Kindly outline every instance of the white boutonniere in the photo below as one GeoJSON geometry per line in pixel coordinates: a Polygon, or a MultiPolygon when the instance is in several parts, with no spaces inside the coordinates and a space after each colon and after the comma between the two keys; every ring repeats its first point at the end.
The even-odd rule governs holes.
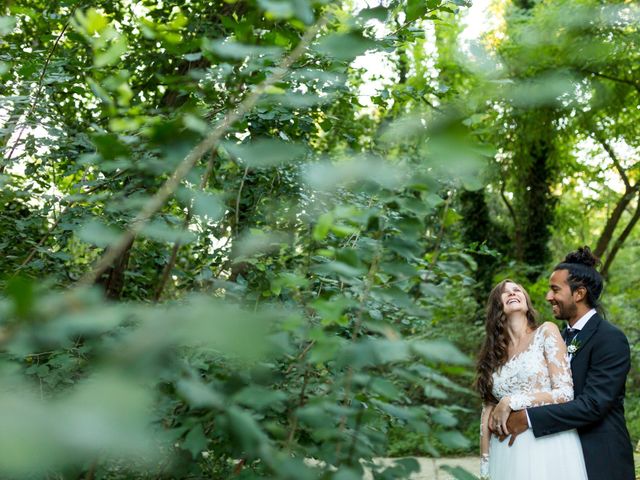
{"type": "Polygon", "coordinates": [[[572,357],[579,349],[581,345],[580,341],[575,338],[574,337],[569,345],[568,344],[567,350],[568,354],[572,357]]]}

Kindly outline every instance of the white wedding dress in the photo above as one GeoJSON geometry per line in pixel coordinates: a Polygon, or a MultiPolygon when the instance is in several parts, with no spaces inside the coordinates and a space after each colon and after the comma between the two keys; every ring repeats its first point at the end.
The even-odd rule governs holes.
{"type": "MultiPolygon", "coordinates": [[[[564,343],[556,326],[550,323],[546,323],[538,328],[531,343],[527,349],[516,355],[493,374],[493,394],[498,400],[509,396],[512,410],[519,410],[530,407],[548,404],[565,402],[573,399],[573,383],[564,343]]],[[[491,435],[489,446],[489,480],[588,480],[581,445],[576,429],[551,435],[535,438],[530,428],[516,438],[513,446],[509,447],[507,439],[501,443],[495,435],[491,435]]],[[[487,409],[483,409],[482,423],[488,421],[487,409]]]]}

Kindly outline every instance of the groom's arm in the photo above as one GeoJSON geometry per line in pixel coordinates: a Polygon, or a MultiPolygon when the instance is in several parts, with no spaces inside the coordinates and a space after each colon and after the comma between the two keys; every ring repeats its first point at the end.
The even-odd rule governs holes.
{"type": "Polygon", "coordinates": [[[564,403],[531,408],[527,412],[534,435],[538,437],[585,426],[603,418],[620,398],[624,390],[624,386],[630,367],[630,351],[628,342],[624,334],[616,329],[609,329],[592,349],[591,354],[590,365],[588,369],[583,390],[574,400],[564,403]]]}

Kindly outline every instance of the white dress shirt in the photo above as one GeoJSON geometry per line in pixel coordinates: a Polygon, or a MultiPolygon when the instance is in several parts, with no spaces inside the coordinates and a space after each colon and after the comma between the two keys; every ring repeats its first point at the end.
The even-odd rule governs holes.
{"type": "Polygon", "coordinates": [[[592,316],[596,314],[596,309],[591,308],[593,309],[590,310],[585,314],[574,324],[573,329],[582,330],[588,321],[592,316]]]}

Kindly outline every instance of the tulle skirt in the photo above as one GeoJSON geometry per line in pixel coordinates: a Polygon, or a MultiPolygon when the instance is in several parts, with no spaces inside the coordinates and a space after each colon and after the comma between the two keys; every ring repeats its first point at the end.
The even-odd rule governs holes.
{"type": "Polygon", "coordinates": [[[508,447],[508,440],[501,442],[493,435],[491,439],[489,457],[489,479],[496,480],[587,480],[587,476],[584,459],[579,437],[576,430],[572,430],[546,436],[535,438],[531,429],[524,432],[517,437],[513,446],[508,447]]]}

